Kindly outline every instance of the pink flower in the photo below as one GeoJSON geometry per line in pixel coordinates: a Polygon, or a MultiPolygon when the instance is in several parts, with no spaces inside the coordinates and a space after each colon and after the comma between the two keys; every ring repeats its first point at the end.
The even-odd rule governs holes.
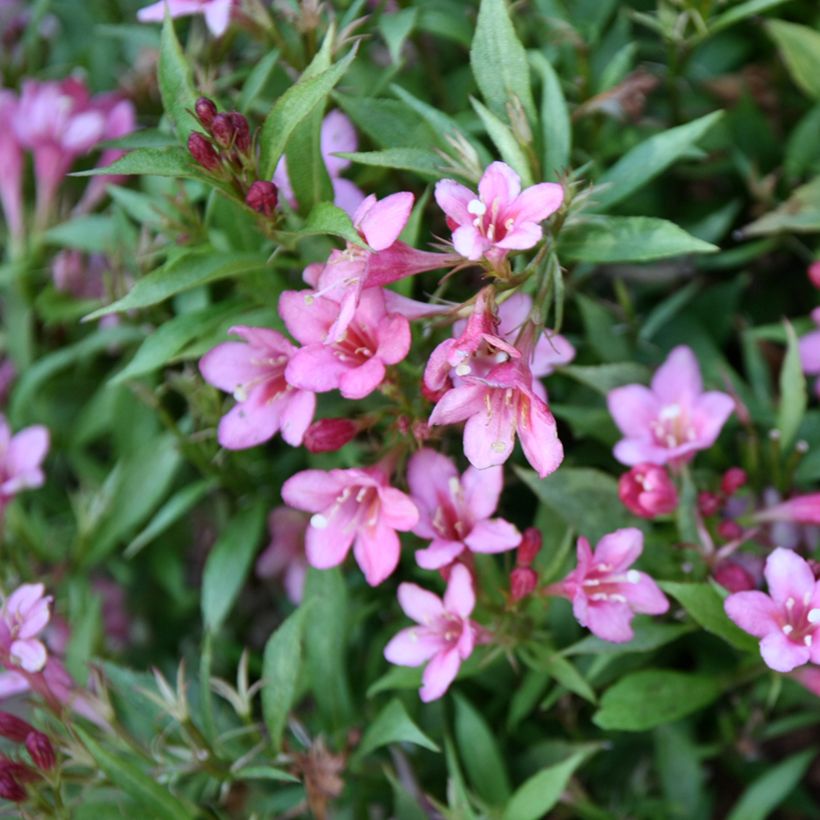
{"type": "Polygon", "coordinates": [[[789,522],[804,525],[820,525],[820,493],[812,493],[804,495],[795,496],[781,503],[775,504],[755,513],[754,517],[757,521],[768,522],[789,522]]]}
{"type": "Polygon", "coordinates": [[[44,595],[45,589],[43,584],[22,584],[6,599],[0,612],[0,661],[5,667],[17,668],[32,673],[39,672],[46,665],[47,655],[45,646],[37,637],[47,624],[50,618],[50,605],[53,598],[44,595]]]}
{"type": "Polygon", "coordinates": [[[200,360],[200,371],[207,382],[235,397],[237,404],[220,422],[218,430],[218,442],[227,449],[244,449],[265,442],[278,432],[289,445],[299,446],[315,410],[315,395],[311,392],[294,388],[285,381],[285,370],[296,349],[283,335],[271,329],[242,326],[235,326],[228,331],[243,338],[244,342],[226,342],[213,349],[200,360]]]}
{"type": "Polygon", "coordinates": [[[513,525],[501,518],[489,518],[496,510],[503,485],[503,469],[497,465],[480,471],[470,466],[460,478],[454,463],[443,455],[425,447],[414,454],[409,463],[407,478],[412,497],[419,509],[419,520],[413,531],[416,535],[433,541],[427,548],[416,553],[417,564],[426,569],[439,569],[452,563],[465,550],[486,553],[501,552],[516,548],[521,542],[521,534],[513,525]]]}
{"type": "MultiPolygon", "coordinates": [[[[815,376],[820,375],[820,328],[801,337],[799,341],[799,350],[803,372],[808,375],[815,376]]],[[[811,316],[816,325],[820,325],[820,308],[817,308],[812,311],[811,316]]],[[[814,390],[816,395],[820,396],[820,378],[815,383],[814,390]]]]}
{"type": "Polygon", "coordinates": [[[80,299],[102,299],[105,295],[105,276],[109,271],[111,266],[107,258],[101,254],[86,254],[79,250],[73,249],[63,249],[56,254],[52,261],[52,279],[56,289],[80,299]]]}
{"type": "Polygon", "coordinates": [[[556,470],[563,458],[563,448],[558,437],[554,417],[539,392],[543,393],[543,388],[534,381],[527,363],[532,347],[531,334],[525,334],[518,346],[523,355],[496,365],[484,376],[464,375],[461,384],[447,391],[434,407],[429,420],[430,425],[449,424],[467,420],[464,431],[464,452],[471,464],[479,470],[504,463],[512,452],[516,434],[520,437],[525,456],[541,478],[556,470]]]}
{"type": "Polygon", "coordinates": [[[684,345],[674,349],[652,379],[651,388],[636,384],[613,389],[608,396],[609,411],[625,437],[614,447],[614,455],[622,463],[630,466],[646,462],[657,464],[687,462],[696,451],[711,447],[734,408],[734,400],[727,394],[715,391],[704,393],[698,363],[691,349],[684,345]]]}
{"type": "Polygon", "coordinates": [[[541,222],[560,208],[564,197],[563,187],[554,183],[543,183],[532,186],[522,192],[520,177],[504,162],[493,162],[485,171],[478,185],[478,195],[451,179],[440,180],[435,187],[435,199],[447,216],[448,225],[453,231],[452,239],[455,250],[468,260],[475,261],[485,257],[494,264],[503,259],[510,250],[524,250],[534,247],[542,237],[541,222]]]}
{"type": "Polygon", "coordinates": [[[338,317],[340,305],[331,298],[316,296],[312,291],[288,291],[280,296],[279,311],[289,331],[304,346],[293,354],[287,366],[285,377],[289,384],[300,389],[321,392],[337,389],[348,399],[361,399],[368,395],[384,381],[387,366],[403,360],[409,352],[411,341],[410,324],[404,316],[387,313],[383,293],[380,288],[368,288],[361,294],[359,303],[342,337],[334,340],[329,331],[338,317]]]}
{"type": "Polygon", "coordinates": [[[811,263],[807,270],[807,276],[814,287],[820,289],[820,260],[816,260],[811,263]]]}
{"type": "Polygon", "coordinates": [[[287,596],[292,603],[298,604],[302,598],[307,569],[307,563],[305,555],[305,536],[309,521],[309,517],[303,513],[280,505],[271,512],[268,519],[268,527],[271,539],[269,545],[259,557],[256,564],[256,572],[259,577],[269,579],[281,577],[287,596]]]}
{"type": "Polygon", "coordinates": [[[229,23],[234,0],[161,0],[141,9],[137,13],[137,19],[141,22],[163,22],[167,5],[168,12],[172,18],[203,14],[208,28],[215,37],[221,36],[227,29],[229,23]]]}
{"type": "MultiPolygon", "coordinates": [[[[321,128],[320,149],[334,192],[334,204],[343,209],[352,217],[365,198],[364,193],[352,182],[342,177],[341,173],[350,166],[350,160],[334,155],[338,152],[355,152],[358,147],[358,138],[352,122],[343,112],[333,109],[324,117],[321,128]]],[[[284,155],[279,161],[272,180],[278,187],[282,196],[295,208],[298,206],[288,173],[286,157],[284,155]]]]}
{"type": "Polygon", "coordinates": [[[353,544],[354,555],[369,584],[374,587],[393,573],[399,561],[400,543],[396,531],[408,531],[417,525],[419,514],[416,506],[407,495],[389,485],[387,473],[380,465],[368,468],[338,469],[329,471],[307,470],[296,474],[286,481],[282,488],[282,497],[290,506],[313,514],[306,534],[306,550],[308,562],[320,570],[341,564],[353,544]]]}
{"type": "Polygon", "coordinates": [[[475,606],[475,595],[469,570],[457,563],[452,570],[443,600],[432,593],[412,583],[401,583],[398,589],[398,597],[401,608],[418,626],[405,629],[393,637],[384,650],[385,658],[391,663],[404,666],[419,666],[427,662],[423,675],[420,696],[422,701],[429,702],[442,696],[455,678],[462,662],[472,654],[477,638],[477,627],[469,618],[475,606]]]}
{"type": "Polygon", "coordinates": [[[649,463],[644,463],[635,466],[619,478],[618,489],[620,499],[630,512],[640,517],[649,519],[672,512],[677,508],[678,498],[675,486],[664,467],[649,463]]]}
{"type": "Polygon", "coordinates": [[[0,511],[11,498],[24,489],[40,487],[44,482],[42,463],[49,449],[49,432],[44,426],[38,425],[27,427],[12,436],[11,431],[4,416],[0,415],[0,511]]]}
{"type": "MultiPolygon", "coordinates": [[[[12,129],[3,126],[0,130],[0,166],[3,170],[0,176],[0,201],[10,237],[17,243],[21,241],[25,232],[23,220],[23,151],[12,129]]],[[[17,107],[17,98],[13,92],[0,89],[0,117],[5,125],[14,119],[17,107]]]]}
{"type": "Polygon", "coordinates": [[[586,538],[579,538],[577,545],[578,566],[561,582],[549,590],[554,594],[562,595],[572,601],[575,618],[602,640],[621,643],[631,640],[633,636],[631,621],[635,613],[658,615],[666,612],[669,607],[668,601],[653,579],[645,573],[630,568],[643,550],[643,532],[634,528],[624,528],[604,536],[598,543],[593,554],[586,538]]]}
{"type": "Polygon", "coordinates": [[[820,626],[820,587],[808,563],[793,551],[777,547],[768,557],[764,572],[769,589],[769,595],[759,591],[744,591],[729,595],[723,603],[726,613],[741,629],[761,639],[760,649],[764,662],[775,671],[788,672],[809,662],[820,663],[820,641],[816,633],[820,626]]]}

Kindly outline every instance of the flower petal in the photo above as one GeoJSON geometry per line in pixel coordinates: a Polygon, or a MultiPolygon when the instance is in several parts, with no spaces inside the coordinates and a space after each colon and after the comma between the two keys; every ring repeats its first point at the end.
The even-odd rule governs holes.
{"type": "Polygon", "coordinates": [[[363,216],[357,226],[361,231],[370,247],[377,251],[386,249],[397,240],[407,221],[412,210],[414,198],[413,194],[409,192],[399,192],[388,196],[372,205],[363,216]]]}
{"type": "Polygon", "coordinates": [[[452,570],[443,601],[445,609],[450,613],[454,613],[463,618],[467,618],[473,611],[475,604],[475,595],[472,576],[467,568],[461,564],[456,564],[452,570]]]}
{"type": "Polygon", "coordinates": [[[811,654],[809,648],[802,644],[798,644],[792,641],[779,630],[766,635],[760,642],[761,655],[766,664],[772,669],[779,672],[788,672],[809,662],[811,654]]]}
{"type": "Polygon", "coordinates": [[[641,530],[633,527],[619,529],[603,536],[595,547],[594,562],[598,564],[606,564],[612,573],[618,573],[624,571],[636,561],[643,549],[643,534],[641,530]]]}
{"type": "Polygon", "coordinates": [[[439,698],[444,694],[457,675],[461,662],[457,649],[453,648],[445,651],[441,651],[432,658],[425,669],[422,678],[422,686],[420,690],[420,699],[426,703],[439,698]]]}
{"type": "Polygon", "coordinates": [[[465,543],[473,552],[490,553],[503,552],[517,547],[521,541],[521,534],[514,525],[501,518],[487,519],[477,522],[465,539],[465,543]]]}
{"type": "Polygon", "coordinates": [[[441,640],[428,630],[411,627],[401,631],[394,636],[384,649],[384,656],[389,662],[397,665],[414,667],[423,664],[441,650],[441,640]]]}
{"type": "Polygon", "coordinates": [[[447,216],[459,225],[472,223],[474,217],[467,209],[468,203],[477,198],[476,194],[462,185],[451,179],[443,179],[436,183],[434,195],[437,203],[447,216]]]}
{"type": "Polygon", "coordinates": [[[478,185],[478,190],[481,201],[486,205],[488,210],[492,210],[492,206],[495,202],[499,211],[506,210],[507,206],[518,196],[521,190],[519,175],[506,163],[497,161],[490,164],[485,171],[478,185]]]}
{"type": "Polygon", "coordinates": [[[400,555],[400,543],[397,533],[380,517],[374,527],[364,526],[359,529],[354,546],[354,555],[365,576],[367,583],[372,586],[378,585],[393,573],[398,564],[400,555]]]}
{"type": "MultiPolygon", "coordinates": [[[[481,470],[471,466],[464,473],[461,480],[465,504],[475,521],[488,518],[496,511],[503,486],[504,480],[503,467],[497,465],[481,470]]],[[[432,476],[432,473],[428,473],[428,482],[432,476]]]]}
{"type": "Polygon", "coordinates": [[[661,367],[656,371],[651,384],[652,390],[657,396],[662,404],[687,403],[694,400],[702,391],[703,387],[699,364],[692,350],[687,346],[682,345],[673,349],[661,367]]]}
{"type": "Polygon", "coordinates": [[[442,599],[431,592],[413,583],[401,583],[398,588],[397,595],[399,604],[406,615],[418,623],[427,626],[432,626],[435,622],[445,611],[442,599]]]}
{"type": "Polygon", "coordinates": [[[814,595],[816,582],[811,568],[803,558],[791,550],[777,547],[768,557],[764,571],[770,594],[775,603],[781,606],[787,605],[790,598],[802,605],[805,597],[809,602],[814,595]]]}
{"type": "Polygon", "coordinates": [[[739,627],[748,633],[761,638],[773,632],[780,630],[780,623],[779,619],[780,609],[771,597],[759,591],[742,591],[729,595],[724,602],[724,609],[728,617],[739,627]]]}
{"type": "Polygon", "coordinates": [[[348,476],[341,470],[328,471],[313,469],[301,471],[292,476],[284,482],[281,492],[282,498],[290,507],[310,513],[319,513],[333,504],[340,493],[349,482],[348,476]]]}

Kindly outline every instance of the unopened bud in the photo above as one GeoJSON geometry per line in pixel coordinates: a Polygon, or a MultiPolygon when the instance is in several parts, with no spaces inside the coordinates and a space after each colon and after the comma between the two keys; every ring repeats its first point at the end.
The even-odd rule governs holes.
{"type": "Polygon", "coordinates": [[[34,729],[28,722],[8,712],[0,711],[0,736],[17,743],[23,742],[26,738],[34,729]]]}
{"type": "Polygon", "coordinates": [[[649,463],[643,463],[634,466],[620,477],[618,484],[619,499],[629,511],[640,517],[649,519],[672,512],[677,508],[678,500],[676,488],[664,467],[649,463]]]}
{"type": "Polygon", "coordinates": [[[807,271],[808,278],[814,287],[820,289],[820,260],[815,260],[809,267],[807,271]]]}
{"type": "Polygon", "coordinates": [[[529,527],[524,532],[517,551],[516,562],[519,567],[527,567],[531,565],[540,550],[542,546],[542,534],[536,527],[529,527]]]}
{"type": "Polygon", "coordinates": [[[220,167],[220,159],[213,146],[205,136],[198,132],[192,132],[188,139],[187,146],[190,153],[196,162],[207,170],[214,171],[220,167]]]}
{"type": "Polygon", "coordinates": [[[49,738],[44,733],[34,730],[29,734],[25,740],[25,746],[34,764],[43,771],[49,771],[56,765],[56,758],[53,746],[49,738]]]}
{"type": "Polygon", "coordinates": [[[40,779],[41,775],[29,766],[16,760],[12,760],[4,756],[0,756],[0,773],[8,776],[21,784],[35,781],[40,779]]]}
{"type": "Polygon", "coordinates": [[[717,527],[717,531],[720,537],[728,541],[738,540],[743,534],[743,529],[737,522],[730,520],[724,520],[719,523],[717,527]]]}
{"type": "Polygon", "coordinates": [[[274,214],[278,201],[278,190],[276,185],[272,182],[258,180],[251,184],[247,192],[245,199],[246,204],[255,211],[269,217],[274,214]]]}
{"type": "Polygon", "coordinates": [[[709,517],[714,515],[720,510],[722,503],[720,497],[713,493],[706,491],[698,493],[698,508],[702,515],[709,517]]]}
{"type": "Polygon", "coordinates": [[[234,130],[234,145],[239,152],[244,153],[248,153],[250,149],[251,143],[250,129],[247,120],[244,115],[237,112],[231,112],[228,114],[234,130]]]}
{"type": "Polygon", "coordinates": [[[303,442],[308,451],[313,453],[332,452],[336,451],[353,439],[358,431],[358,425],[351,419],[331,418],[329,419],[321,419],[311,424],[305,434],[303,442]]]}
{"type": "Polygon", "coordinates": [[[8,800],[12,802],[23,802],[26,798],[26,792],[19,782],[6,772],[0,771],[0,798],[8,800]]]}
{"type": "Polygon", "coordinates": [[[751,590],[756,588],[754,579],[748,571],[737,563],[733,561],[723,561],[713,570],[713,576],[716,582],[732,593],[751,590]]]}
{"type": "Polygon", "coordinates": [[[510,574],[510,596],[513,601],[518,601],[531,594],[537,586],[538,582],[538,575],[532,568],[528,567],[516,566],[510,574]]]}
{"type": "Polygon", "coordinates": [[[209,130],[212,123],[217,113],[217,108],[213,101],[204,96],[197,99],[195,106],[195,113],[202,126],[209,130]]]}
{"type": "Polygon", "coordinates": [[[223,148],[229,148],[233,145],[236,134],[236,129],[231,114],[227,113],[220,113],[215,116],[211,123],[211,132],[218,145],[223,148]]]}
{"type": "Polygon", "coordinates": [[[726,496],[731,496],[747,483],[747,473],[741,467],[732,467],[724,473],[721,483],[721,489],[726,496]]]}

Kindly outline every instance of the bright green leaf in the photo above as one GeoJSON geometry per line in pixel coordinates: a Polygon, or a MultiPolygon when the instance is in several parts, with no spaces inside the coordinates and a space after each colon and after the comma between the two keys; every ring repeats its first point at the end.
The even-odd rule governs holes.
{"type": "Polygon", "coordinates": [[[557,73],[543,54],[539,52],[533,52],[530,57],[532,65],[541,76],[542,90],[540,115],[543,145],[543,166],[544,178],[548,180],[557,180],[560,173],[569,166],[572,137],[572,131],[568,108],[562,91],[557,73]]]}
{"type": "Polygon", "coordinates": [[[777,414],[777,427],[781,435],[780,445],[784,452],[789,452],[806,411],[807,401],[806,379],[802,368],[798,338],[791,324],[785,323],[788,341],[787,351],[781,368],[779,383],[780,393],[777,414]]]}
{"type": "Polygon", "coordinates": [[[356,751],[357,757],[363,757],[381,747],[395,743],[412,743],[438,753],[440,748],[425,734],[420,730],[412,720],[400,700],[394,698],[368,726],[356,751]]]}
{"type": "Polygon", "coordinates": [[[557,804],[572,775],[588,756],[588,752],[577,752],[562,762],[546,768],[531,777],[518,788],[507,805],[502,820],[541,820],[557,804]]]}
{"type": "Polygon", "coordinates": [[[174,126],[180,141],[185,142],[192,131],[200,129],[199,123],[192,113],[198,96],[194,88],[191,69],[183,53],[175,33],[173,22],[170,15],[166,13],[161,35],[158,74],[158,81],[164,109],[174,126]]]}
{"type": "Polygon", "coordinates": [[[478,114],[487,133],[498,150],[501,157],[521,178],[522,187],[528,187],[533,184],[532,175],[526,155],[508,126],[491,111],[475,99],[471,98],[471,104],[478,114]]]}
{"type": "Polygon", "coordinates": [[[770,20],[765,26],[781,51],[787,67],[795,83],[805,92],[820,101],[820,32],[806,26],[780,20],[770,20]]]}
{"type": "Polygon", "coordinates": [[[152,175],[179,178],[203,179],[205,176],[202,168],[197,165],[185,147],[155,147],[136,148],[107,166],[74,173],[73,176],[92,176],[104,174],[133,175],[152,175]]]}

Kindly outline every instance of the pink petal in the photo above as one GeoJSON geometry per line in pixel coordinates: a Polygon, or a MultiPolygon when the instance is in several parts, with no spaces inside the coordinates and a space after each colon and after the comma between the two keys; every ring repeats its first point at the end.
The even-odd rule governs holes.
{"type": "Polygon", "coordinates": [[[527,407],[522,401],[521,413],[526,415],[518,420],[518,432],[524,454],[531,465],[542,478],[556,470],[563,460],[563,447],[558,437],[555,419],[543,401],[534,396],[528,401],[529,413],[526,413],[527,407]]]}
{"type": "Polygon", "coordinates": [[[766,664],[772,669],[779,672],[789,672],[796,668],[805,664],[810,660],[810,650],[805,645],[794,643],[779,630],[766,635],[761,641],[760,646],[761,655],[766,664]]]}
{"type": "Polygon", "coordinates": [[[597,564],[606,564],[614,574],[624,571],[636,561],[643,549],[643,533],[639,529],[630,527],[617,530],[603,536],[596,546],[593,560],[597,564]]]}
{"type": "Polygon", "coordinates": [[[466,384],[450,390],[439,400],[432,412],[428,424],[433,425],[457,423],[482,412],[485,408],[484,403],[484,397],[488,391],[484,385],[466,384]]]}
{"type": "MultiPolygon", "coordinates": [[[[515,441],[515,428],[510,411],[497,400],[489,411],[484,405],[481,411],[470,417],[465,425],[463,442],[465,455],[473,466],[480,470],[489,467],[502,464],[510,457],[515,441]]],[[[454,391],[450,391],[442,400],[446,399],[454,391]]]]}
{"type": "Polygon", "coordinates": [[[330,391],[339,387],[343,376],[347,374],[348,368],[339,358],[333,348],[320,344],[312,344],[298,350],[289,361],[285,371],[285,380],[291,385],[296,388],[317,393],[330,391]]]}
{"type": "Polygon", "coordinates": [[[541,239],[543,235],[543,231],[540,225],[530,222],[526,222],[516,225],[500,240],[494,243],[495,247],[510,250],[525,250],[534,247],[541,239]]]}
{"type": "Polygon", "coordinates": [[[430,448],[422,448],[411,457],[407,469],[407,482],[413,497],[424,510],[430,514],[434,513],[440,503],[439,498],[449,498],[451,480],[458,477],[458,471],[451,459],[430,448]]]}
{"type": "Polygon", "coordinates": [[[339,312],[339,304],[329,299],[316,296],[313,290],[303,290],[301,291],[286,291],[281,294],[278,305],[278,311],[291,335],[302,345],[324,342],[330,327],[336,319],[339,312]]]}
{"type": "Polygon", "coordinates": [[[365,526],[360,528],[354,546],[354,555],[359,566],[362,570],[369,585],[375,586],[381,583],[394,572],[398,564],[400,555],[400,543],[396,532],[380,518],[374,527],[365,526]]]}
{"type": "Polygon", "coordinates": [[[364,398],[378,388],[385,378],[385,366],[379,358],[373,357],[359,367],[344,372],[339,380],[339,387],[342,394],[347,399],[356,400],[364,398]]]}
{"type": "Polygon", "coordinates": [[[212,34],[216,37],[221,36],[227,29],[230,21],[232,0],[212,0],[204,8],[204,14],[207,25],[212,34]]]}
{"type": "MultiPolygon", "coordinates": [[[[21,476],[34,473],[31,477],[40,479],[37,485],[42,482],[42,474],[39,469],[48,452],[50,441],[49,430],[40,424],[23,429],[10,440],[6,454],[6,473],[12,476],[21,476]]],[[[29,482],[27,486],[35,486],[29,482]]]]}
{"type": "Polygon", "coordinates": [[[241,385],[254,382],[265,369],[255,362],[258,357],[248,344],[240,342],[225,342],[212,349],[199,361],[199,369],[204,379],[210,384],[225,392],[234,393],[241,385]]]}
{"type": "Polygon", "coordinates": [[[496,518],[482,520],[477,523],[465,539],[465,543],[472,551],[484,553],[494,553],[506,551],[517,547],[521,541],[521,535],[515,526],[503,519],[496,518]]]}
{"type": "Polygon", "coordinates": [[[449,612],[457,614],[462,618],[467,618],[473,611],[475,604],[475,595],[472,577],[468,569],[461,564],[456,564],[452,570],[443,601],[445,609],[449,612]]]}
{"type": "Polygon", "coordinates": [[[10,613],[20,613],[22,616],[38,603],[44,596],[45,588],[42,583],[37,583],[33,584],[23,584],[16,588],[13,593],[9,596],[5,603],[4,610],[10,613]]]}
{"type": "Polygon", "coordinates": [[[444,694],[456,676],[460,667],[461,661],[456,648],[437,653],[429,662],[423,674],[420,695],[421,700],[426,703],[439,698],[444,694]]]}
{"type": "Polygon", "coordinates": [[[492,210],[493,204],[497,202],[499,210],[505,209],[520,194],[520,176],[505,163],[496,161],[490,164],[485,171],[479,183],[478,188],[480,199],[486,205],[488,210],[492,210]]]}
{"type": "Polygon", "coordinates": [[[356,528],[351,525],[351,512],[355,512],[355,503],[341,506],[335,515],[325,518],[326,526],[316,527],[312,523],[307,527],[305,542],[306,557],[310,565],[318,569],[325,569],[337,566],[344,561],[356,535],[356,528]]]}
{"type": "Polygon", "coordinates": [[[39,672],[45,666],[47,659],[47,653],[45,647],[40,641],[30,639],[14,641],[11,645],[9,652],[11,660],[14,664],[31,673],[39,672]]]}
{"type": "Polygon", "coordinates": [[[349,160],[332,155],[338,152],[356,152],[358,145],[357,134],[351,121],[341,110],[333,109],[324,117],[321,128],[321,153],[329,175],[334,178],[351,165],[349,160]]]}
{"type": "Polygon", "coordinates": [[[662,404],[672,404],[694,399],[702,392],[702,380],[698,362],[692,350],[686,346],[677,346],[670,354],[662,366],[656,371],[651,384],[653,392],[657,395],[662,404]]]}
{"type": "Polygon", "coordinates": [[[409,192],[400,192],[391,195],[377,202],[370,207],[361,219],[357,226],[361,231],[370,247],[377,251],[386,249],[397,240],[407,221],[412,210],[414,198],[413,194],[409,192]]]}
{"type": "Polygon", "coordinates": [[[436,183],[434,195],[437,203],[447,216],[459,225],[471,224],[475,217],[467,209],[468,203],[477,198],[475,193],[471,191],[464,186],[451,179],[444,179],[436,183]]]}
{"type": "Polygon", "coordinates": [[[669,610],[669,601],[652,578],[644,572],[638,572],[638,582],[622,584],[620,589],[627,598],[630,608],[635,612],[653,615],[661,615],[669,610]]]}
{"type": "Polygon", "coordinates": [[[428,630],[412,627],[401,631],[394,636],[384,649],[384,656],[389,662],[397,665],[414,667],[423,664],[441,650],[441,640],[428,630]]]}
{"type": "MultiPolygon", "coordinates": [[[[331,177],[331,181],[334,195],[334,204],[343,210],[351,217],[364,200],[365,194],[352,182],[346,179],[338,177],[331,177]]],[[[346,161],[339,159],[338,162],[346,161]]]]}
{"type": "Polygon", "coordinates": [[[807,374],[812,375],[816,375],[820,374],[820,331],[813,331],[801,337],[799,343],[799,352],[803,371],[807,374]]]}
{"type": "Polygon", "coordinates": [[[699,449],[705,449],[711,446],[719,435],[723,426],[735,408],[735,400],[727,394],[716,391],[711,391],[703,394],[697,398],[692,412],[694,425],[698,436],[697,443],[699,449]]]}
{"type": "Polygon", "coordinates": [[[539,337],[534,350],[530,364],[532,375],[537,378],[550,374],[556,366],[567,364],[575,358],[576,352],[572,344],[562,335],[547,331],[539,337]]]}
{"type": "Polygon", "coordinates": [[[30,689],[28,681],[24,676],[16,672],[9,671],[7,672],[0,672],[0,700],[2,700],[27,691],[30,689]]]}
{"type": "Polygon", "coordinates": [[[349,482],[348,476],[341,470],[326,471],[313,469],[302,471],[292,476],[284,482],[281,492],[283,500],[291,507],[311,513],[319,513],[333,504],[338,496],[349,482]]]}
{"type": "Polygon", "coordinates": [[[389,487],[379,487],[378,491],[381,504],[381,520],[390,528],[402,531],[410,531],[417,524],[419,517],[418,508],[410,497],[397,489],[389,487]]]}
{"type": "Polygon", "coordinates": [[[764,572],[771,597],[777,605],[784,606],[790,597],[801,605],[806,595],[810,601],[814,594],[816,582],[812,571],[807,562],[793,551],[782,548],[777,548],[769,556],[766,562],[764,572]]]}
{"type": "Polygon", "coordinates": [[[503,469],[500,465],[478,470],[471,466],[464,473],[461,480],[465,504],[474,519],[478,520],[490,517],[497,508],[504,482],[503,469]]]}
{"type": "Polygon", "coordinates": [[[594,602],[589,605],[587,613],[587,621],[586,625],[592,633],[603,640],[618,643],[630,641],[634,635],[631,623],[634,614],[626,604],[611,602],[594,602]]]}
{"type": "Polygon", "coordinates": [[[742,591],[728,596],[724,602],[724,609],[727,615],[735,624],[748,633],[761,638],[780,629],[779,608],[772,598],[760,591],[742,591]]]}
{"type": "Polygon", "coordinates": [[[220,420],[217,438],[222,447],[232,450],[246,449],[263,443],[273,437],[280,428],[281,414],[286,402],[280,399],[271,402],[265,401],[264,390],[254,390],[246,401],[237,404],[220,420]]]}
{"type": "Polygon", "coordinates": [[[393,314],[382,319],[379,323],[377,332],[378,346],[376,353],[385,364],[391,365],[402,361],[408,354],[411,344],[411,335],[409,321],[403,316],[393,314]]]}
{"type": "Polygon", "coordinates": [[[481,258],[485,251],[491,244],[484,238],[473,224],[469,223],[459,227],[453,232],[452,237],[453,244],[455,251],[465,258],[472,261],[476,261],[481,258]]]}
{"type": "Polygon", "coordinates": [[[313,418],[316,404],[315,394],[308,391],[296,390],[291,392],[285,400],[280,419],[280,432],[284,441],[293,447],[297,447],[301,445],[304,435],[313,418]]]}
{"type": "Polygon", "coordinates": [[[649,438],[652,421],[656,421],[660,408],[657,397],[645,386],[634,384],[617,388],[609,392],[607,398],[608,409],[616,424],[624,435],[630,438],[649,438]]]}
{"type": "Polygon", "coordinates": [[[436,539],[425,549],[416,551],[415,556],[416,562],[421,568],[429,570],[436,570],[449,565],[465,550],[465,544],[460,541],[449,541],[441,539],[436,539]]]}
{"type": "Polygon", "coordinates": [[[521,222],[540,223],[561,207],[564,199],[564,191],[561,185],[554,183],[541,183],[526,188],[515,200],[504,215],[504,219],[514,217],[517,223],[521,222]]]}
{"type": "Polygon", "coordinates": [[[419,624],[431,627],[439,617],[444,614],[445,609],[442,600],[434,594],[413,583],[403,583],[399,585],[397,593],[399,604],[406,615],[419,624]]]}
{"type": "Polygon", "coordinates": [[[645,462],[658,465],[662,465],[684,454],[693,450],[693,448],[677,448],[680,452],[662,447],[640,439],[623,439],[614,446],[613,453],[616,459],[621,463],[628,466],[633,466],[645,462]]]}

